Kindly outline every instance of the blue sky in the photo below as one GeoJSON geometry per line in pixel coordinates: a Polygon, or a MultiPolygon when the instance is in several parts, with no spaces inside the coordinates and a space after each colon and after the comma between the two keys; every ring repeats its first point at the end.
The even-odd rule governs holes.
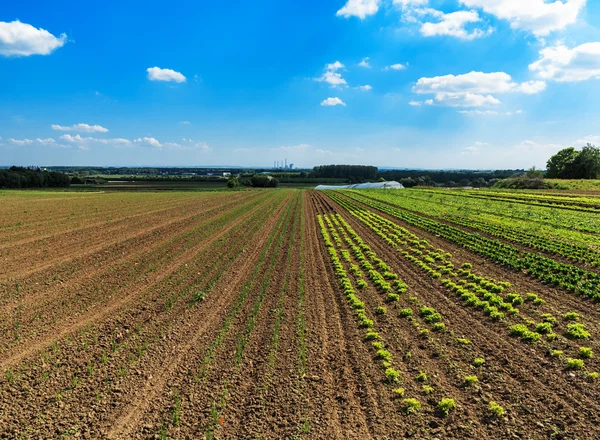
{"type": "Polygon", "coordinates": [[[302,167],[333,163],[429,168],[512,168],[543,167],[550,155],[567,146],[582,147],[587,141],[600,145],[600,82],[600,30],[593,25],[600,20],[600,2],[581,0],[367,0],[216,2],[182,0],[172,7],[160,1],[105,1],[95,5],[65,0],[52,3],[29,0],[5,3],[0,11],[0,165],[149,165],[176,166],[231,165],[266,166],[283,159],[302,167]]]}

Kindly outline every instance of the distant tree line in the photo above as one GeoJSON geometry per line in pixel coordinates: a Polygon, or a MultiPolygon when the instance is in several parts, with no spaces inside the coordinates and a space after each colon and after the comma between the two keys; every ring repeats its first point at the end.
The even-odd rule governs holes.
{"type": "Polygon", "coordinates": [[[370,180],[378,180],[378,168],[373,166],[345,165],[327,165],[314,167],[312,173],[312,177],[319,178],[342,178],[352,180],[350,183],[359,183],[370,180]]]}
{"type": "Polygon", "coordinates": [[[24,168],[14,166],[8,169],[0,169],[0,188],[37,188],[60,187],[68,187],[70,184],[70,177],[64,173],[44,171],[37,167],[24,168]]]}
{"type": "Polygon", "coordinates": [[[548,160],[546,177],[550,178],[569,179],[597,179],[600,175],[600,149],[588,143],[580,152],[571,147],[560,151],[548,160]]]}

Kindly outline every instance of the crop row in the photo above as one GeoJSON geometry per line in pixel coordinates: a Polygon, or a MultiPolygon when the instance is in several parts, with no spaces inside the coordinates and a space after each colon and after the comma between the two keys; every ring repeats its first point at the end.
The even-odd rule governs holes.
{"type": "MultiPolygon", "coordinates": [[[[504,201],[487,199],[483,200],[464,196],[461,192],[412,189],[406,191],[386,193],[386,197],[402,200],[407,199],[435,203],[439,210],[443,208],[457,215],[467,214],[481,217],[491,216],[515,220],[523,226],[527,221],[529,228],[541,229],[546,232],[550,231],[553,236],[555,230],[563,231],[566,238],[583,236],[589,239],[590,235],[600,233],[600,227],[595,215],[541,206],[524,206],[520,204],[514,204],[510,201],[504,201]]],[[[377,191],[360,191],[376,195],[377,191]]],[[[430,209],[435,210],[434,204],[430,209]]],[[[584,244],[587,240],[581,240],[584,244]]]]}
{"type": "Polygon", "coordinates": [[[538,250],[563,257],[572,261],[584,263],[600,267],[600,252],[590,246],[556,239],[556,235],[552,236],[540,233],[540,231],[532,232],[530,222],[519,225],[520,221],[499,222],[488,219],[482,220],[481,216],[463,209],[459,211],[446,209],[439,204],[431,200],[416,198],[395,197],[384,194],[368,192],[369,197],[376,200],[390,204],[396,207],[444,220],[463,227],[477,230],[501,239],[509,241],[538,250]]]}
{"type": "Polygon", "coordinates": [[[434,234],[517,271],[524,271],[546,284],[552,285],[590,297],[596,300],[600,300],[600,275],[571,265],[559,262],[535,253],[523,252],[513,246],[450,226],[432,219],[370,199],[359,194],[351,193],[349,197],[428,232],[434,234]]]}
{"type": "MultiPolygon", "coordinates": [[[[399,251],[402,256],[435,278],[441,278],[439,271],[444,271],[446,278],[439,280],[443,286],[454,293],[469,307],[479,309],[492,320],[504,320],[506,315],[515,317],[519,323],[512,325],[509,321],[506,324],[510,334],[519,338],[524,342],[537,342],[544,336],[549,343],[556,341],[560,338],[554,328],[558,320],[549,314],[542,314],[542,322],[538,323],[531,319],[524,317],[519,318],[520,310],[516,307],[526,302],[539,306],[545,302],[535,294],[520,295],[516,293],[509,293],[503,297],[499,295],[511,287],[510,283],[490,281],[471,272],[471,264],[465,263],[462,268],[455,271],[452,262],[447,262],[442,266],[433,268],[406,250],[406,244],[393,233],[395,229],[404,230],[400,226],[376,214],[355,205],[347,199],[331,192],[330,196],[390,245],[399,251]],[[513,328],[520,328],[524,333],[515,332],[513,328]]],[[[590,336],[583,325],[578,323],[568,323],[572,319],[578,319],[577,314],[570,313],[564,316],[566,327],[564,333],[565,337],[574,340],[586,340],[590,336]]]]}

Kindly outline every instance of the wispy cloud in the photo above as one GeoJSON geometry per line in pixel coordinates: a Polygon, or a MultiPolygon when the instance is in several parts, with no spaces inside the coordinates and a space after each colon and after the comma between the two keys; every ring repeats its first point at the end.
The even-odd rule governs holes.
{"type": "Polygon", "coordinates": [[[69,126],[63,126],[54,124],[50,126],[53,130],[60,131],[69,131],[87,133],[105,133],[110,131],[108,129],[99,125],[92,125],[82,123],[69,126]]]}

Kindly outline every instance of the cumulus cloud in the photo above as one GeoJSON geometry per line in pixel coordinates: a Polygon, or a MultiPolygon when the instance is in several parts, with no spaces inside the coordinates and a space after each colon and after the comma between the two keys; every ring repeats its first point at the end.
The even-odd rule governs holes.
{"type": "Polygon", "coordinates": [[[409,105],[414,106],[422,106],[423,104],[422,102],[416,101],[415,102],[414,100],[409,102],[409,105]]]}
{"type": "Polygon", "coordinates": [[[57,37],[42,28],[36,28],[33,26],[16,20],[12,22],[0,22],[0,55],[9,57],[14,56],[47,55],[64,45],[67,41],[67,37],[64,33],[57,37]]]}
{"type": "Polygon", "coordinates": [[[354,16],[364,20],[368,16],[374,15],[378,12],[380,5],[380,0],[348,0],[344,7],[337,11],[337,16],[341,16],[347,18],[354,16]]]}
{"type": "Polygon", "coordinates": [[[469,11],[458,11],[446,14],[440,11],[428,9],[427,11],[433,11],[428,15],[432,15],[439,21],[435,22],[426,22],[421,24],[420,31],[422,35],[430,37],[435,36],[450,36],[466,40],[471,40],[488,35],[493,31],[491,27],[485,30],[475,29],[469,32],[466,28],[467,25],[483,21],[479,16],[478,12],[473,10],[469,11]]]}
{"type": "Polygon", "coordinates": [[[155,81],[175,82],[179,83],[186,82],[186,77],[179,72],[169,69],[164,69],[157,67],[147,68],[148,80],[155,81]]]}
{"type": "Polygon", "coordinates": [[[502,72],[487,73],[479,72],[471,72],[463,75],[448,75],[429,78],[420,78],[413,88],[413,92],[420,94],[433,94],[434,98],[424,102],[428,104],[435,104],[456,107],[476,107],[499,104],[501,102],[492,95],[512,92],[517,92],[530,94],[542,92],[545,88],[545,83],[536,81],[519,84],[514,82],[509,74],[502,72]]]}
{"type": "Polygon", "coordinates": [[[529,66],[530,70],[536,73],[539,78],[546,80],[561,82],[571,82],[582,81],[595,78],[600,78],[600,42],[589,42],[571,49],[562,44],[540,50],[540,59],[529,66]]]}
{"type": "Polygon", "coordinates": [[[363,86],[359,86],[358,89],[362,91],[370,91],[372,90],[372,86],[368,85],[361,85],[363,86]]]}
{"type": "Polygon", "coordinates": [[[371,66],[369,62],[369,57],[366,57],[362,59],[360,63],[358,63],[359,68],[360,67],[367,68],[371,68],[371,66]]]}
{"type": "Polygon", "coordinates": [[[325,100],[321,102],[321,106],[335,106],[339,105],[346,106],[346,105],[340,98],[336,97],[330,97],[325,100]]]}
{"type": "Polygon", "coordinates": [[[103,127],[99,125],[90,125],[82,123],[69,126],[63,126],[54,124],[50,126],[53,130],[60,131],[68,131],[88,133],[105,133],[109,131],[108,129],[103,127]]]}
{"type": "Polygon", "coordinates": [[[163,146],[158,140],[152,137],[145,137],[143,138],[139,138],[134,140],[133,142],[137,144],[149,145],[153,147],[160,148],[163,146]]]}
{"type": "Polygon", "coordinates": [[[334,62],[326,65],[326,70],[335,71],[342,69],[345,67],[341,62],[337,61],[334,62]]]}
{"type": "Polygon", "coordinates": [[[327,65],[326,65],[324,74],[320,77],[315,79],[315,81],[320,82],[325,82],[329,84],[334,87],[347,85],[346,81],[338,71],[344,68],[344,65],[338,61],[327,65]]]}
{"type": "Polygon", "coordinates": [[[553,1],[541,0],[458,0],[465,6],[479,9],[500,19],[509,21],[512,28],[530,31],[538,37],[547,35],[551,32],[563,29],[569,25],[576,22],[580,12],[586,4],[586,0],[557,0],[553,1]]]}

